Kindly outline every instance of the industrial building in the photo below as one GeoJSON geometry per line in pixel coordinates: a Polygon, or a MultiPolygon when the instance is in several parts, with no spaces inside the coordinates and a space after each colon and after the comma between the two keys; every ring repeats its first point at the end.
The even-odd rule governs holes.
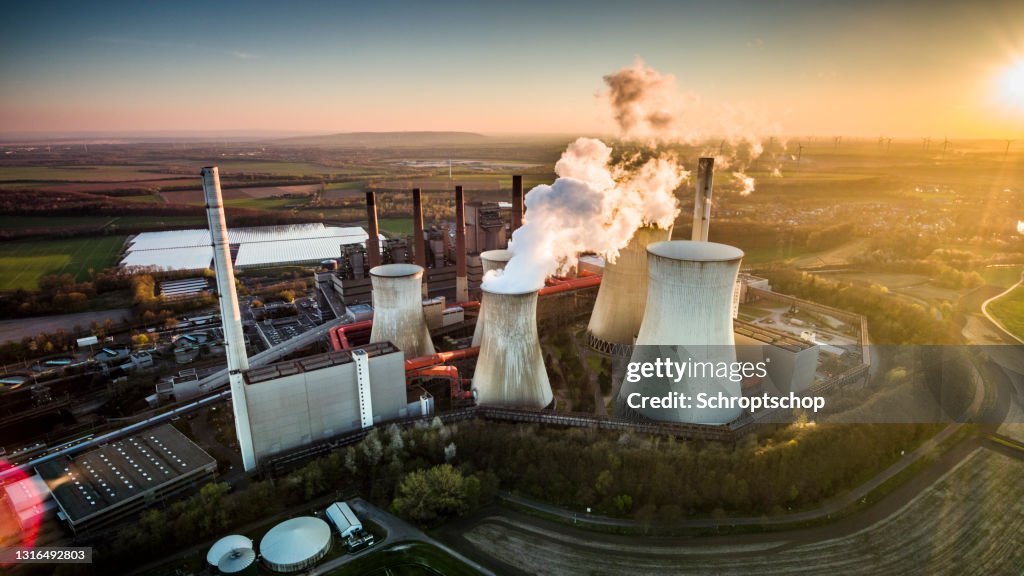
{"type": "Polygon", "coordinates": [[[263,536],[259,546],[263,564],[271,570],[281,573],[297,572],[313,566],[329,552],[332,542],[330,527],[322,520],[308,515],[287,520],[275,526],[263,536]]]}
{"type": "Polygon", "coordinates": [[[196,489],[214,476],[217,465],[214,459],[169,423],[105,445],[77,456],[54,459],[36,466],[36,471],[45,482],[59,509],[58,517],[77,533],[102,527],[124,519],[179,493],[196,489]]]}
{"type": "MultiPolygon", "coordinates": [[[[228,231],[227,242],[231,247],[234,266],[240,269],[276,266],[291,264],[317,264],[326,259],[337,257],[341,246],[352,245],[365,246],[369,234],[361,228],[325,226],[321,223],[237,228],[228,231]]],[[[125,254],[120,263],[121,267],[131,267],[176,270],[200,270],[210,268],[213,256],[208,229],[190,229],[141,233],[128,240],[125,254]]]]}
{"type": "Polygon", "coordinates": [[[392,344],[384,342],[350,349],[311,356],[299,360],[282,362],[246,371],[244,376],[246,400],[254,454],[257,460],[311,443],[392,420],[402,419],[408,415],[403,354],[392,344]]]}

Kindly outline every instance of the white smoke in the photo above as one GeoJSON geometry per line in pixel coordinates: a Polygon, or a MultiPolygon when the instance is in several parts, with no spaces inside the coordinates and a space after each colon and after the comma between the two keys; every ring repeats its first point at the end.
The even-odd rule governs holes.
{"type": "MultiPolygon", "coordinates": [[[[764,112],[729,103],[708,104],[697,94],[680,90],[674,75],[661,73],[637,59],[633,64],[603,78],[608,90],[601,95],[610,105],[622,138],[652,142],[670,142],[701,146],[701,156],[714,157],[716,168],[746,173],[765,153],[763,138],[770,135],[785,148],[785,142],[778,137],[780,130],[778,126],[765,120],[767,116],[764,112]],[[718,145],[706,144],[713,139],[718,145]]],[[[754,190],[754,183],[743,177],[741,194],[745,195],[754,190]]],[[[773,173],[779,170],[778,164],[764,167],[773,173]]]]}
{"type": "Polygon", "coordinates": [[[1024,220],[1021,220],[1017,222],[1017,232],[1020,234],[1024,235],[1024,220]]]}
{"type": "Polygon", "coordinates": [[[650,223],[666,229],[672,226],[680,210],[674,191],[688,175],[673,157],[651,157],[632,170],[612,163],[612,149],[598,139],[580,138],[568,146],[554,167],[558,178],[550,185],[539,185],[526,193],[525,202],[527,210],[523,226],[514,232],[510,248],[513,253],[503,272],[488,272],[482,287],[492,291],[510,293],[530,292],[541,288],[548,276],[563,273],[576,262],[576,256],[582,252],[595,252],[613,261],[629,241],[637,228],[650,223]]]}

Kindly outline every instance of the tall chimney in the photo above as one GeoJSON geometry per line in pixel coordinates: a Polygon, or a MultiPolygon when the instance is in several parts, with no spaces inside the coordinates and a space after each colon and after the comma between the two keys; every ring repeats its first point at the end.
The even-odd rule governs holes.
{"type": "Polygon", "coordinates": [[[696,241],[708,241],[711,210],[714,158],[704,157],[699,159],[696,183],[694,214],[691,240],[696,241]]]}
{"type": "Polygon", "coordinates": [[[424,275],[422,285],[422,294],[424,297],[428,295],[428,288],[426,276],[427,263],[426,258],[426,250],[424,234],[423,217],[422,197],[420,188],[414,188],[412,192],[413,194],[413,211],[414,243],[415,263],[424,269],[424,275]]]}
{"type": "Polygon", "coordinates": [[[468,285],[465,218],[464,195],[463,188],[460,184],[455,187],[456,199],[456,301],[461,302],[468,301],[468,285]]]}
{"type": "Polygon", "coordinates": [[[381,260],[379,234],[375,201],[375,193],[372,191],[366,191],[367,226],[368,238],[366,244],[366,250],[368,258],[368,268],[371,269],[381,264],[381,260]]]}
{"type": "Polygon", "coordinates": [[[523,181],[521,175],[514,175],[512,182],[512,203],[511,232],[513,233],[522,226],[524,213],[524,204],[523,181]]]}
{"type": "Polygon", "coordinates": [[[243,371],[248,370],[248,359],[246,353],[240,312],[236,290],[221,189],[217,167],[204,167],[201,172],[209,228],[214,256],[213,260],[227,357],[229,379],[236,432],[245,471],[253,471],[257,464],[254,449],[243,375],[243,371]]]}

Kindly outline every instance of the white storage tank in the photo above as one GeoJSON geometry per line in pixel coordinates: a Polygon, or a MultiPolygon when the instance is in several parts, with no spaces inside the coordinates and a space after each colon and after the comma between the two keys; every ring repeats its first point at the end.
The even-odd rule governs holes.
{"type": "Polygon", "coordinates": [[[291,519],[277,525],[267,532],[260,543],[260,550],[263,562],[268,568],[276,572],[287,573],[296,572],[313,566],[329,552],[332,540],[330,528],[326,522],[314,517],[305,516],[291,519]]]}

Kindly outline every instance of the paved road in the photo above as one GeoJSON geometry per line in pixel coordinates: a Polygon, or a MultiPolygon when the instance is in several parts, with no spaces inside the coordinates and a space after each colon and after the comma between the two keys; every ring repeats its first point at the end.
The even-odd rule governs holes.
{"type": "Polygon", "coordinates": [[[93,321],[103,324],[105,320],[110,319],[116,323],[122,322],[126,318],[130,319],[134,316],[131,308],[109,310],[84,312],[80,313],[34,317],[0,321],[0,344],[9,340],[19,340],[24,337],[30,337],[35,336],[42,332],[55,332],[60,329],[70,332],[75,325],[79,326],[84,329],[89,327],[93,321]]]}
{"type": "Polygon", "coordinates": [[[1019,287],[1024,283],[1024,271],[1022,271],[1019,281],[1005,291],[987,300],[982,304],[981,309],[987,319],[1004,333],[1015,341],[1024,344],[1024,340],[1014,334],[1008,330],[994,317],[989,313],[988,308],[990,303],[1009,294],[1019,287]]]}
{"type": "Polygon", "coordinates": [[[361,499],[357,498],[349,502],[357,515],[366,518],[383,527],[387,532],[387,536],[372,547],[353,554],[347,554],[320,565],[307,572],[311,576],[316,576],[329,573],[356,559],[372,553],[391,545],[403,542],[419,542],[439,548],[484,575],[494,576],[493,572],[427,535],[418,529],[397,517],[361,499]]]}

